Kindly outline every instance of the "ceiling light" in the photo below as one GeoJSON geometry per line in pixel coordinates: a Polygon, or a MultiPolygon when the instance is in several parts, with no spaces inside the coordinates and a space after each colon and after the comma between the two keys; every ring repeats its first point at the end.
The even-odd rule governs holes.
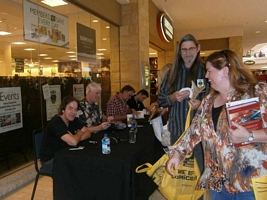
{"type": "Polygon", "coordinates": [[[67,57],[73,58],[76,58],[76,55],[71,55],[67,57]]]}
{"type": "Polygon", "coordinates": [[[65,53],[73,54],[71,53],[77,53],[73,51],[69,51],[65,53]]]}
{"type": "Polygon", "coordinates": [[[19,45],[25,44],[27,43],[21,42],[12,42],[12,44],[19,45]]]}
{"type": "Polygon", "coordinates": [[[41,2],[51,7],[61,6],[64,5],[69,4],[67,3],[62,0],[42,0],[41,2]]]}
{"type": "Polygon", "coordinates": [[[108,49],[101,48],[103,49],[98,49],[98,51],[106,51],[108,49]]]}
{"type": "Polygon", "coordinates": [[[48,56],[48,54],[39,54],[37,55],[42,57],[43,56],[48,56]]]}
{"type": "Polygon", "coordinates": [[[1,36],[6,35],[12,34],[10,32],[2,31],[0,31],[0,35],[3,35],[1,36]]]}
{"type": "Polygon", "coordinates": [[[104,53],[97,53],[95,54],[99,56],[104,55],[104,53]]]}
{"type": "Polygon", "coordinates": [[[103,38],[102,40],[107,40],[107,38],[103,38]]]}
{"type": "Polygon", "coordinates": [[[255,31],[256,34],[260,33],[260,31],[255,31]]]}
{"type": "Polygon", "coordinates": [[[34,67],[34,63],[31,63],[27,65],[30,67],[34,67]]]}
{"type": "Polygon", "coordinates": [[[31,48],[27,48],[23,50],[30,51],[32,51],[37,49],[31,48]]]}
{"type": "Polygon", "coordinates": [[[52,57],[44,57],[44,59],[52,59],[52,57]]]}
{"type": "Polygon", "coordinates": [[[72,58],[72,59],[69,60],[75,60],[76,62],[76,58],[72,58]]]}
{"type": "Polygon", "coordinates": [[[59,62],[59,60],[54,60],[51,62],[59,62]]]}
{"type": "Polygon", "coordinates": [[[200,52],[201,55],[205,55],[205,52],[200,52]]]}
{"type": "Polygon", "coordinates": [[[106,26],[107,29],[111,28],[109,27],[111,26],[106,26]]]}
{"type": "Polygon", "coordinates": [[[267,66],[263,66],[265,67],[261,67],[263,68],[267,68],[267,66]]]}
{"type": "Polygon", "coordinates": [[[97,20],[92,20],[92,22],[96,23],[97,22],[99,21],[97,20]]]}
{"type": "Polygon", "coordinates": [[[158,53],[152,52],[148,54],[152,55],[156,55],[158,53]]]}

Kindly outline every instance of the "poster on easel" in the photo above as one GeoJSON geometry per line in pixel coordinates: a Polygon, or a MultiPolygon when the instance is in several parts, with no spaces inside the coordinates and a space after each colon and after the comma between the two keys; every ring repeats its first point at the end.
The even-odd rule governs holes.
{"type": "Polygon", "coordinates": [[[19,87],[9,87],[7,88],[0,88],[0,133],[2,133],[13,130],[18,129],[23,127],[22,116],[22,105],[21,88],[19,87]]]}
{"type": "Polygon", "coordinates": [[[82,84],[73,84],[73,97],[78,98],[76,99],[81,100],[83,99],[85,95],[84,94],[84,85],[82,84]]]}
{"type": "Polygon", "coordinates": [[[61,86],[59,85],[49,85],[49,96],[46,96],[46,111],[47,121],[51,120],[54,115],[58,114],[58,109],[60,105],[61,101],[61,86]]]}

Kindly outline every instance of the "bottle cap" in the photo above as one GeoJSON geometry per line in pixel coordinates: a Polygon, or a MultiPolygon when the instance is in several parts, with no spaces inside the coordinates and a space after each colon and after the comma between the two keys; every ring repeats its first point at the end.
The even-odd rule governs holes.
{"type": "Polygon", "coordinates": [[[106,133],[105,132],[104,137],[107,137],[109,135],[106,133]]]}

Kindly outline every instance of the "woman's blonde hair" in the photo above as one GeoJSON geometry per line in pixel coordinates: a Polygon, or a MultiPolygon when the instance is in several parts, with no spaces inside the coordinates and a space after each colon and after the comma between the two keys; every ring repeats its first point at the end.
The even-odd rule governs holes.
{"type": "Polygon", "coordinates": [[[171,69],[172,65],[172,63],[168,63],[164,65],[158,72],[158,78],[157,83],[158,81],[158,87],[160,87],[161,83],[162,83],[167,72],[171,69]]]}

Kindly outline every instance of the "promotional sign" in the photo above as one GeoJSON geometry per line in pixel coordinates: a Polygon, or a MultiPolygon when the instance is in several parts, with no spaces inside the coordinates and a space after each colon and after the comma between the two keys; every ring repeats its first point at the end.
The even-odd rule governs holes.
{"type": "MultiPolygon", "coordinates": [[[[49,85],[50,96],[47,98],[46,99],[46,107],[47,121],[51,120],[52,117],[58,113],[58,109],[60,105],[61,101],[61,86],[59,85],[49,85]]],[[[46,96],[45,94],[44,96],[46,96]]]]}
{"type": "Polygon", "coordinates": [[[76,28],[77,34],[76,32],[77,38],[77,60],[83,62],[95,62],[96,60],[96,35],[95,30],[78,23],[76,23],[76,28]]]}
{"type": "Polygon", "coordinates": [[[23,127],[22,118],[22,107],[21,88],[19,87],[10,87],[8,88],[0,88],[0,133],[2,133],[13,130],[18,129],[23,127]]]}
{"type": "Polygon", "coordinates": [[[84,94],[84,85],[82,84],[73,84],[73,96],[79,100],[83,99],[85,95],[84,94]]]}
{"type": "Polygon", "coordinates": [[[69,48],[69,44],[68,21],[68,17],[59,14],[34,3],[24,0],[23,3],[24,25],[24,39],[29,41],[46,44],[52,45],[60,47],[69,48]]]}
{"type": "Polygon", "coordinates": [[[16,58],[15,59],[15,72],[20,72],[24,73],[24,59],[16,58]]]}

